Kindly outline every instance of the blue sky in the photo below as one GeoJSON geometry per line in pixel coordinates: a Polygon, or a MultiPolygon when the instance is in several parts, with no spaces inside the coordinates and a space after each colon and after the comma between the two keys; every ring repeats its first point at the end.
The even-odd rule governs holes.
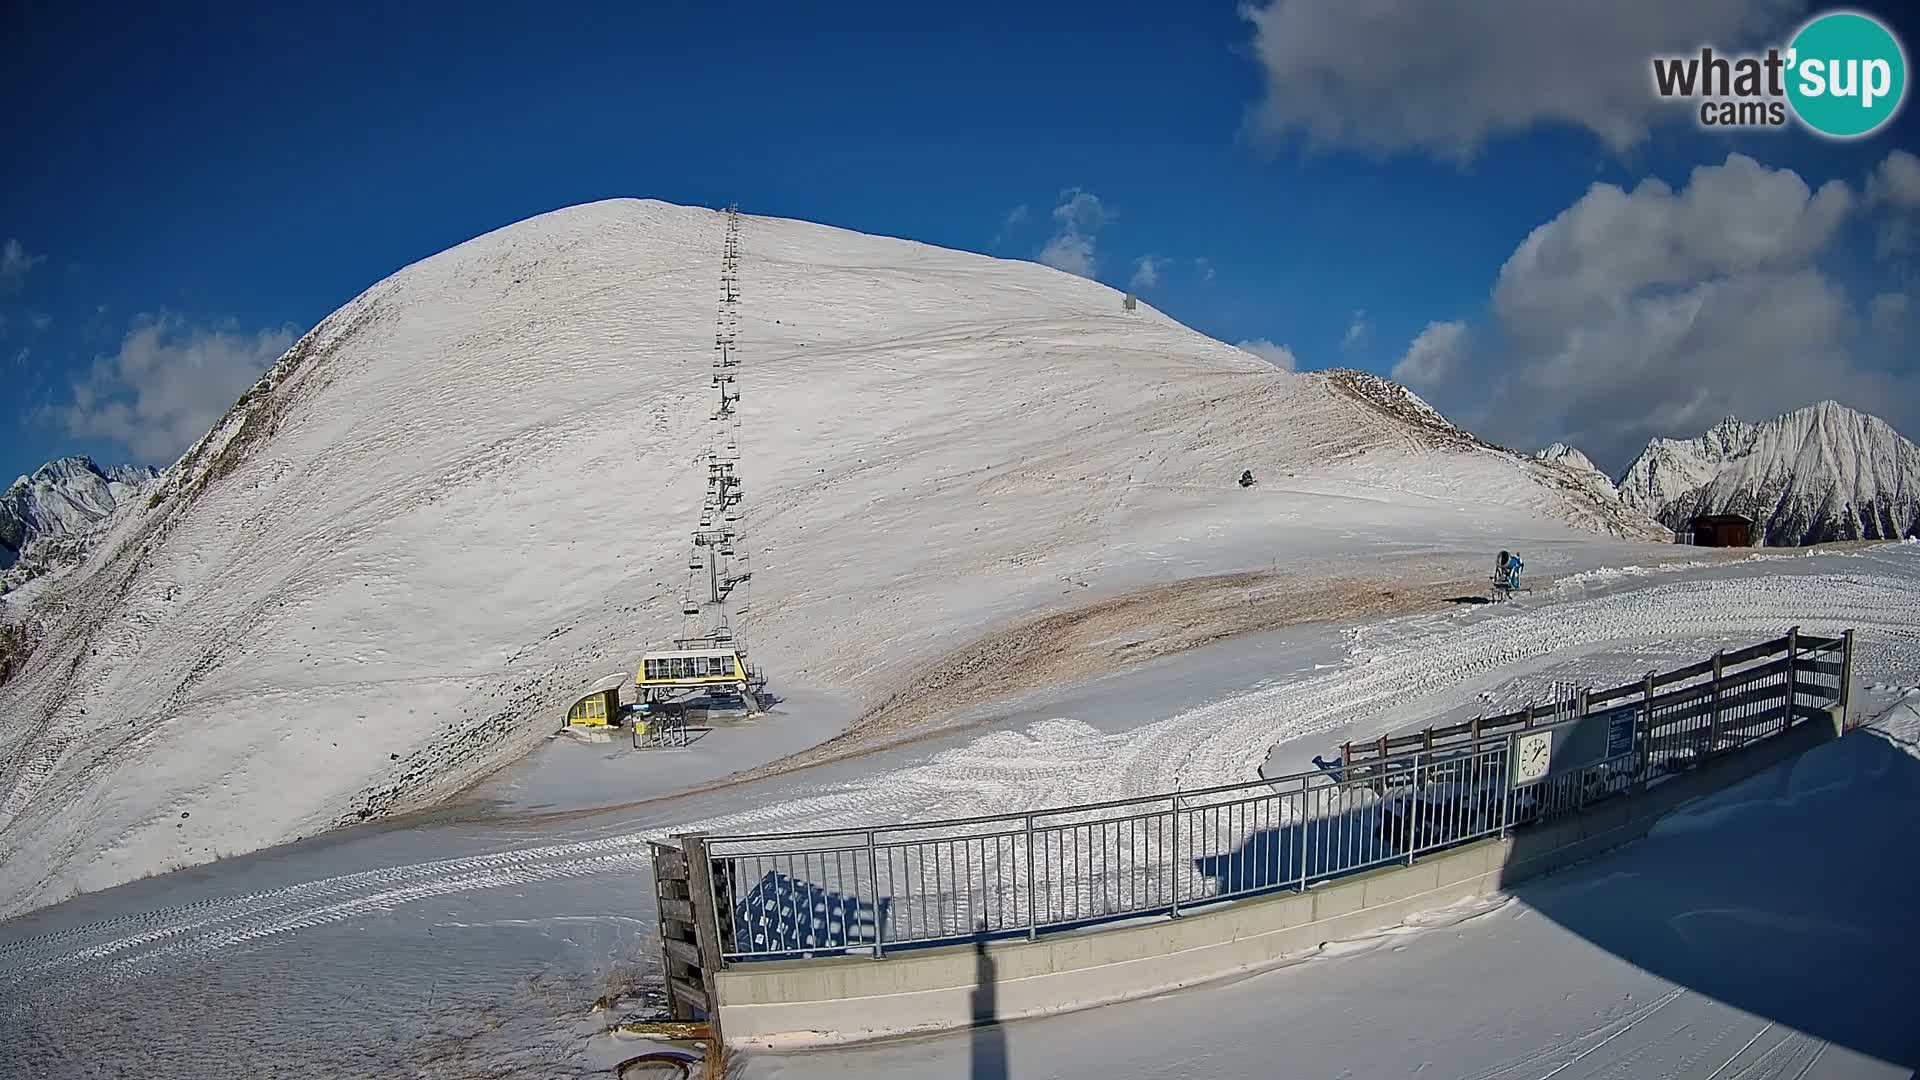
{"type": "MultiPolygon", "coordinates": [[[[1920,109],[1858,142],[1835,143],[1794,130],[1730,137],[1698,131],[1687,107],[1650,100],[1648,52],[1781,42],[1810,12],[1792,0],[1625,0],[1596,14],[1570,2],[1408,6],[1380,0],[1281,0],[1268,4],[855,5],[493,5],[204,6],[98,14],[49,6],[14,9],[0,54],[0,112],[11,149],[0,175],[0,474],[11,477],[64,452],[166,464],[296,335],[391,270],[483,232],[561,205],[620,195],[722,205],[1067,266],[1124,288],[1151,256],[1148,301],[1222,341],[1279,343],[1302,369],[1344,365],[1400,375],[1459,421],[1519,447],[1570,436],[1613,470],[1650,434],[1694,435],[1725,412],[1764,416],[1831,394],[1915,430],[1912,306],[1920,183],[1889,156],[1920,147],[1920,109]],[[1500,275],[1532,231],[1559,220],[1526,274],[1500,275]],[[1584,197],[1596,182],[1632,192],[1622,205],[1584,197]],[[1798,221],[1754,250],[1736,236],[1798,221]],[[1690,201],[1693,169],[1713,169],[1690,201]]],[[[1920,31],[1899,5],[1870,5],[1911,45],[1920,31]]]]}

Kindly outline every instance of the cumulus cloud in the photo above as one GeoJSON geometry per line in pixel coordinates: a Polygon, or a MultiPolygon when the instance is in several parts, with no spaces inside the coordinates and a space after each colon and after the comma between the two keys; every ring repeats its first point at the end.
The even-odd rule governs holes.
{"type": "Polygon", "coordinates": [[[1367,313],[1365,309],[1361,309],[1354,312],[1344,335],[1342,343],[1343,347],[1350,348],[1364,338],[1370,332],[1370,325],[1367,319],[1367,313]]]}
{"type": "Polygon", "coordinates": [[[1459,367],[1465,351],[1468,329],[1463,321],[1432,321],[1412,341],[1408,350],[1392,369],[1391,376],[1394,381],[1417,386],[1434,385],[1452,377],[1459,367]]]}
{"type": "Polygon", "coordinates": [[[1870,175],[1866,184],[1866,202],[1877,213],[1876,246],[1881,256],[1913,254],[1920,246],[1915,240],[1920,237],[1920,158],[1908,151],[1895,149],[1870,175]]]}
{"type": "Polygon", "coordinates": [[[1871,174],[1867,183],[1868,202],[1875,204],[1885,203],[1907,207],[1920,206],[1920,158],[1908,151],[1896,149],[1871,174]]]}
{"type": "Polygon", "coordinates": [[[1629,191],[1602,183],[1526,238],[1503,266],[1493,291],[1493,310],[1507,350],[1508,366],[1491,381],[1483,377],[1460,395],[1482,406],[1470,422],[1508,445],[1533,445],[1560,438],[1583,449],[1604,468],[1618,469],[1653,436],[1695,435],[1729,414],[1757,420],[1828,397],[1881,414],[1897,424],[1904,418],[1888,407],[1910,399],[1900,377],[1863,367],[1847,348],[1859,321],[1845,291],[1815,264],[1857,201],[1848,186],[1835,180],[1814,191],[1792,170],[1767,168],[1739,154],[1724,163],[1695,169],[1682,192],[1650,179],[1629,191]]]}
{"type": "Polygon", "coordinates": [[[1136,260],[1134,272],[1129,282],[1129,289],[1134,292],[1138,292],[1159,286],[1161,272],[1168,261],[1151,255],[1145,255],[1136,260]]]}
{"type": "Polygon", "coordinates": [[[1689,109],[1655,97],[1649,63],[1655,54],[1685,53],[1706,44],[1730,51],[1779,40],[1805,12],[1805,0],[1621,0],[1599,5],[1569,0],[1469,0],[1463,3],[1407,3],[1402,0],[1273,0],[1242,5],[1239,14],[1253,26],[1253,53],[1264,75],[1265,92],[1249,120],[1255,133],[1274,140],[1302,134],[1310,145],[1350,147],[1373,152],[1419,150],[1462,162],[1493,138],[1551,124],[1584,127],[1617,153],[1638,144],[1656,122],[1693,122],[1689,109]]]}
{"type": "Polygon", "coordinates": [[[0,248],[0,286],[17,289],[24,281],[28,273],[38,264],[45,261],[46,255],[29,255],[19,240],[10,238],[0,248]]]}
{"type": "Polygon", "coordinates": [[[1057,230],[1040,252],[1040,261],[1050,266],[1084,277],[1092,278],[1096,272],[1095,234],[1114,217],[1097,195],[1073,187],[1062,194],[1062,201],[1052,212],[1057,230]]]}
{"type": "Polygon", "coordinates": [[[1832,180],[1815,192],[1791,169],[1772,170],[1743,155],[1732,154],[1723,165],[1695,167],[1685,190],[1677,193],[1656,178],[1643,181],[1631,193],[1611,184],[1594,184],[1575,205],[1532,232],[1502,267],[1494,293],[1495,309],[1509,329],[1529,337],[1552,336],[1584,312],[1647,288],[1671,287],[1734,274],[1791,270],[1807,264],[1826,246],[1855,201],[1846,183],[1832,180]]]}
{"type": "Polygon", "coordinates": [[[1217,277],[1215,269],[1207,257],[1200,257],[1193,259],[1194,271],[1202,285],[1211,285],[1215,283],[1217,277]]]}
{"type": "Polygon", "coordinates": [[[1289,347],[1264,338],[1238,342],[1237,347],[1263,359],[1281,370],[1292,371],[1297,369],[1296,355],[1289,347]]]}
{"type": "Polygon", "coordinates": [[[70,436],[107,439],[121,443],[140,461],[169,462],[203,434],[296,338],[291,328],[242,333],[232,326],[196,327],[173,315],[143,316],[125,338],[116,354],[97,358],[87,378],[74,386],[72,404],[52,410],[70,436]]]}

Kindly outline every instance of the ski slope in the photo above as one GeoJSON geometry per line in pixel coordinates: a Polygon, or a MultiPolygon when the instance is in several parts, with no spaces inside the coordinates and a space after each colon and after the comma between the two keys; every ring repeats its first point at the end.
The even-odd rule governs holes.
{"type": "MultiPolygon", "coordinates": [[[[7,599],[6,619],[31,623],[40,642],[0,698],[0,914],[433,803],[521,755],[557,724],[574,691],[680,631],[687,535],[701,502],[723,232],[721,214],[654,202],[616,201],[561,210],[491,233],[395,273],[323,320],[72,569],[32,580],[7,599]]],[[[912,684],[928,663],[1024,613],[1202,574],[1386,550],[1489,551],[1514,534],[1563,540],[1579,529],[1657,536],[1651,522],[1583,499],[1552,466],[1445,434],[1437,417],[1414,422],[1332,378],[1283,372],[1146,308],[1126,313],[1115,290],[1050,269],[791,221],[746,217],[743,229],[740,440],[753,582],[737,595],[740,628],[777,690],[831,692],[856,712],[912,684]],[[1251,492],[1233,485],[1242,468],[1262,480],[1251,492]]]]}
{"type": "MultiPolygon", "coordinates": [[[[1802,624],[1812,633],[1855,627],[1860,698],[1870,708],[1920,700],[1920,543],[1675,569],[1617,567],[1570,577],[1528,603],[1342,627],[1302,627],[1167,658],[1025,703],[982,731],[615,813],[548,822],[511,816],[360,829],[81,897],[0,924],[0,1077],[60,1078],[116,1071],[158,1076],[246,1075],[599,1076],[622,1054],[588,1008],[626,965],[651,963],[654,919],[644,838],[694,827],[855,821],[1060,804],[1096,785],[1106,795],[1164,789],[1156,752],[1212,776],[1260,768],[1263,753],[1290,770],[1335,742],[1538,695],[1555,678],[1605,685],[1802,624]],[[1322,708],[1332,723],[1300,722],[1322,708]]],[[[1299,1075],[1541,1077],[1624,1028],[1647,1006],[1687,989],[1563,1076],[1660,1076],[1704,1080],[1769,1020],[1799,1032],[1772,1031],[1750,1050],[1787,1069],[1716,1075],[1787,1076],[1818,1052],[1822,1080],[1890,1076],[1857,1056],[1886,1057],[1898,1049],[1868,1044],[1859,1029],[1909,1000],[1854,948],[1863,929],[1896,949],[1907,946],[1912,889],[1875,875],[1911,873],[1910,860],[1862,857],[1920,805],[1903,761],[1854,738],[1663,824],[1648,863],[1600,862],[1491,910],[1446,911],[1399,932],[1331,946],[1319,960],[1236,984],[1004,1028],[1011,1077],[1271,1076],[1274,1060],[1300,1063],[1299,1075]],[[1801,964],[1817,944],[1832,962],[1808,998],[1730,987],[1707,965],[1677,966],[1708,946],[1755,952],[1733,934],[1748,927],[1803,951],[1758,954],[1801,964]],[[1808,1010],[1827,998],[1858,1009],[1854,1028],[1808,1010]],[[1372,1039],[1386,1025],[1405,1037],[1372,1039]]],[[[756,1057],[748,1076],[899,1075],[910,1052],[930,1076],[969,1076],[971,1040],[963,1036],[803,1058],[756,1057]]]]}

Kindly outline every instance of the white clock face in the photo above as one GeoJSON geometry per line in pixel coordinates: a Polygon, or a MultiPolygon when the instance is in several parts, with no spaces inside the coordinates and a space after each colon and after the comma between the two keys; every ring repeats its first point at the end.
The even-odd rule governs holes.
{"type": "Polygon", "coordinates": [[[1539,780],[1547,774],[1550,766],[1551,735],[1548,731],[1518,737],[1515,746],[1515,783],[1527,783],[1539,780]]]}

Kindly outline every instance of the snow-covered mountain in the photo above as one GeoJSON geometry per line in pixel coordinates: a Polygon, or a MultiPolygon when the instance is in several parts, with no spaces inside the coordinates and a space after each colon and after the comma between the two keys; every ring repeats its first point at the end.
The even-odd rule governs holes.
{"type": "Polygon", "coordinates": [[[1754,425],[1730,417],[1693,440],[1655,439],[1629,467],[1617,486],[1622,500],[1678,530],[1701,513],[1740,513],[1756,521],[1756,541],[1772,545],[1794,545],[1846,539],[1900,538],[1920,532],[1920,449],[1881,420],[1828,400],[1754,425]]]}
{"type": "MultiPolygon", "coordinates": [[[[355,298],[301,339],[147,494],[112,519],[80,568],[41,580],[22,614],[34,644],[0,694],[0,914],[169,867],[196,863],[437,800],[528,749],[556,726],[576,691],[681,630],[689,538],[705,494],[724,221],[715,211],[624,199],[557,211],[490,233],[399,271],[355,298]]],[[[1019,615],[1152,584],[1275,564],[1276,557],[1348,559],[1358,536],[1467,551],[1584,528],[1637,537],[1664,533],[1646,517],[1589,495],[1560,468],[1478,442],[1384,379],[1286,372],[1093,282],[1044,267],[786,220],[744,217],[739,276],[740,460],[753,579],[736,594],[738,628],[779,689],[820,689],[857,711],[919,684],[929,664],[1019,615]]]]}
{"type": "Polygon", "coordinates": [[[151,467],[127,465],[104,469],[83,455],[52,460],[27,476],[21,476],[0,495],[0,570],[12,566],[31,543],[42,538],[64,537],[86,533],[152,482],[160,473],[151,467]]]}
{"type": "Polygon", "coordinates": [[[1597,476],[1604,482],[1608,490],[1613,490],[1614,486],[1611,480],[1581,451],[1564,443],[1556,442],[1536,452],[1535,457],[1540,460],[1563,466],[1583,475],[1590,474],[1597,476]]]}

